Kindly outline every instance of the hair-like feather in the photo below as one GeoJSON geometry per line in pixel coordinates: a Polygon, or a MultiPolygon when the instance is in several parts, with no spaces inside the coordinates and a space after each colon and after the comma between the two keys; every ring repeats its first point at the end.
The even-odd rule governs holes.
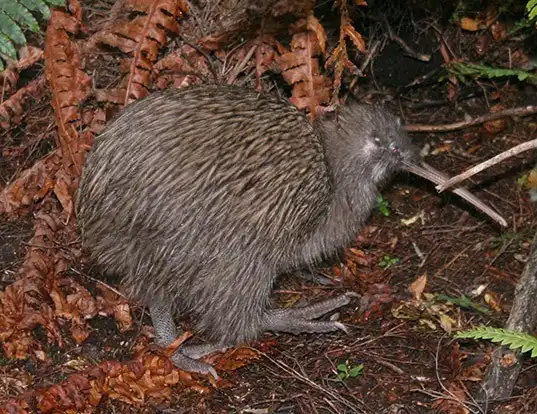
{"type": "Polygon", "coordinates": [[[287,100],[237,87],[204,85],[155,93],[127,107],[97,139],[84,167],[77,202],[77,213],[83,240],[93,259],[107,271],[120,274],[132,297],[148,304],[157,301],[172,302],[178,312],[191,314],[198,329],[213,341],[232,343],[253,339],[260,333],[261,319],[270,305],[269,297],[274,280],[281,273],[313,262],[348,243],[364,223],[373,208],[377,189],[399,166],[400,157],[415,158],[415,152],[395,118],[378,108],[353,103],[313,124],[287,100]],[[394,142],[399,147],[399,155],[389,151],[394,142]]]}

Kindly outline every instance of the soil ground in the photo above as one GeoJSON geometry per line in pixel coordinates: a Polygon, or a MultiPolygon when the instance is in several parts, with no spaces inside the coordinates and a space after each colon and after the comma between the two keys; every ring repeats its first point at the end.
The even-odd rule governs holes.
{"type": "MultiPolygon", "coordinates": [[[[438,195],[430,183],[402,173],[381,192],[388,203],[389,216],[376,211],[351,248],[345,251],[336,265],[317,269],[312,277],[285,277],[274,292],[275,299],[282,304],[302,304],[351,290],[364,296],[341,310],[340,319],[349,326],[349,334],[303,335],[297,336],[268,334],[252,346],[263,353],[261,358],[236,371],[224,374],[227,387],[210,388],[208,393],[177,389],[170,401],[157,405],[149,401],[141,408],[111,400],[102,401],[96,411],[103,413],[155,412],[170,413],[338,413],[351,412],[394,413],[465,412],[461,406],[449,405],[449,392],[467,391],[470,396],[477,392],[493,346],[486,342],[454,341],[442,326],[442,316],[449,315],[454,326],[467,327],[483,324],[501,327],[507,318],[515,287],[520,277],[536,226],[535,205],[516,181],[533,167],[534,160],[528,152],[478,175],[470,189],[483,200],[496,208],[511,223],[508,229],[502,229],[453,195],[438,195]],[[414,302],[408,287],[421,275],[428,275],[424,293],[444,295],[453,299],[464,295],[490,311],[486,313],[470,307],[450,306],[446,300],[439,300],[436,307],[425,300],[414,302]],[[363,363],[361,375],[337,381],[337,365],[347,362],[349,369],[363,363]],[[383,260],[398,259],[392,266],[381,266],[383,260]],[[483,292],[475,298],[471,294],[481,287],[483,292]]],[[[88,339],[79,347],[66,334],[64,347],[49,346],[53,364],[41,365],[29,361],[4,361],[1,374],[6,377],[31,377],[31,387],[47,386],[61,381],[70,372],[60,367],[80,357],[95,364],[108,359],[127,360],[132,357],[132,346],[151,323],[140,307],[134,307],[135,328],[122,334],[111,317],[96,317],[91,322],[93,331],[88,339]]],[[[414,134],[413,139],[420,148],[429,148],[426,161],[439,170],[452,175],[535,136],[535,124],[528,118],[507,121],[500,133],[490,133],[482,125],[451,133],[414,134]]],[[[423,88],[417,91],[390,96],[387,104],[409,124],[438,124],[454,122],[467,115],[476,116],[486,112],[487,98],[482,95],[454,104],[446,100],[443,104],[415,109],[410,103],[434,100],[436,91],[423,88]]],[[[0,216],[0,283],[3,288],[13,281],[32,231],[32,217],[11,222],[0,216]]],[[[533,361],[527,361],[510,400],[488,407],[498,413],[533,413],[537,411],[537,370],[533,361]]],[[[486,86],[511,94],[510,106],[526,104],[529,95],[525,86],[504,84],[486,86]]],[[[92,287],[93,270],[75,263],[67,274],[85,286],[92,287]]],[[[376,83],[382,85],[383,73],[405,63],[391,57],[378,62],[376,83]]],[[[46,137],[29,147],[37,148],[27,160],[26,167],[54,144],[46,137]]],[[[4,186],[24,165],[1,164],[0,183],[4,186]]],[[[44,126],[54,118],[50,108],[38,107],[33,117],[42,116],[44,126]]],[[[20,131],[21,143],[33,136],[20,131]]],[[[419,75],[417,71],[408,75],[412,79],[419,75]]]]}

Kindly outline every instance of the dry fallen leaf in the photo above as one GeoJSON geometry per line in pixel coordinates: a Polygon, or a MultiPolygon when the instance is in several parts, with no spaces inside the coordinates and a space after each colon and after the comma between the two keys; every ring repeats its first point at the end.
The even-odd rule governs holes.
{"type": "Polygon", "coordinates": [[[328,101],[330,97],[330,80],[326,77],[322,75],[319,69],[319,62],[317,57],[321,51],[320,45],[316,35],[312,31],[294,33],[291,43],[291,51],[283,54],[276,60],[282,71],[282,75],[284,79],[288,84],[293,85],[292,95],[290,101],[300,109],[309,108],[312,114],[316,114],[316,109],[320,104],[328,101]]]}
{"type": "Polygon", "coordinates": [[[346,38],[347,36],[352,42],[360,51],[361,52],[365,54],[367,53],[365,42],[361,34],[355,30],[355,28],[350,24],[346,24],[342,27],[341,31],[342,29],[346,38]]]}
{"type": "MultiPolygon", "coordinates": [[[[507,119],[503,118],[486,122],[483,127],[489,134],[494,135],[498,134],[506,128],[508,124],[507,119]]],[[[491,113],[497,112],[506,109],[500,104],[494,104],[490,109],[491,113]]]]}
{"type": "Polygon", "coordinates": [[[324,55],[326,47],[327,36],[323,26],[315,16],[312,13],[307,16],[307,29],[311,31],[316,35],[320,50],[324,55]]]}
{"type": "Polygon", "coordinates": [[[502,313],[502,308],[500,304],[500,300],[498,295],[494,292],[488,292],[484,294],[483,298],[486,304],[498,313],[502,313]]]}
{"type": "Polygon", "coordinates": [[[505,24],[499,21],[500,20],[495,20],[490,27],[490,32],[492,35],[495,41],[499,42],[506,38],[508,36],[509,32],[505,24]]]}
{"type": "Polygon", "coordinates": [[[105,44],[119,49],[129,57],[121,60],[120,65],[121,72],[125,75],[119,88],[100,91],[99,98],[115,102],[119,102],[126,105],[147,95],[153,67],[159,55],[161,49],[166,45],[169,33],[179,33],[180,27],[178,21],[188,10],[188,3],[183,0],[160,0],[149,2],[137,0],[125,0],[123,6],[126,17],[109,29],[101,32],[94,37],[95,42],[105,44]]]}
{"type": "Polygon", "coordinates": [[[250,364],[254,361],[261,359],[259,353],[255,350],[251,348],[235,348],[228,351],[219,357],[215,367],[216,371],[223,371],[228,372],[233,371],[250,364]]]}
{"type": "Polygon", "coordinates": [[[427,275],[426,273],[416,279],[408,288],[409,292],[413,294],[414,298],[418,301],[422,300],[421,299],[421,296],[424,290],[427,283],[427,275]]]}
{"type": "Polygon", "coordinates": [[[459,24],[462,29],[468,31],[474,32],[484,28],[484,24],[483,20],[479,19],[474,19],[466,17],[464,17],[460,19],[459,24]]]}
{"type": "Polygon", "coordinates": [[[436,412],[440,413],[453,414],[469,414],[469,411],[465,404],[467,400],[467,393],[465,389],[460,382],[450,382],[447,386],[449,393],[450,398],[437,398],[432,405],[436,412]]]}

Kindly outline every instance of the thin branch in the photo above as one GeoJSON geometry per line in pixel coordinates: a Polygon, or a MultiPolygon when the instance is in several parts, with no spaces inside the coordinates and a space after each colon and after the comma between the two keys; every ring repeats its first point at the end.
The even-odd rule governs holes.
{"type": "Polygon", "coordinates": [[[496,112],[487,114],[467,121],[462,121],[450,124],[436,125],[422,125],[418,124],[414,125],[408,125],[403,128],[408,132],[440,132],[451,131],[465,128],[509,116],[525,116],[537,113],[537,105],[529,105],[523,107],[511,108],[496,112]]]}
{"type": "Polygon", "coordinates": [[[518,145],[491,158],[447,180],[443,183],[436,186],[436,189],[441,192],[452,186],[456,185],[474,175],[515,155],[528,150],[537,148],[537,139],[535,139],[518,145]]]}
{"type": "Polygon", "coordinates": [[[399,44],[407,54],[409,56],[417,60],[421,61],[426,62],[430,61],[431,57],[431,55],[427,54],[422,54],[413,50],[405,41],[395,34],[391,36],[392,40],[399,44]]]}
{"type": "MultiPolygon", "coordinates": [[[[508,225],[506,220],[494,210],[466,189],[462,187],[457,187],[451,191],[456,194],[484,213],[504,227],[508,225]]],[[[432,182],[438,185],[442,184],[449,179],[446,175],[435,169],[422,161],[420,166],[407,162],[403,162],[403,168],[407,171],[411,172],[432,182]]]]}
{"type": "MultiPolygon", "coordinates": [[[[213,77],[213,81],[217,83],[218,81],[218,77],[214,66],[214,62],[206,51],[204,51],[202,47],[201,47],[195,43],[191,42],[184,37],[185,36],[180,35],[180,37],[183,43],[195,49],[198,53],[204,57],[207,63],[209,69],[213,77]]],[[[196,66],[189,61],[188,62],[192,68],[196,66]]],[[[193,74],[199,77],[201,75],[193,74]]]]}
{"type": "MultiPolygon", "coordinates": [[[[367,413],[366,409],[358,406],[347,399],[338,393],[336,393],[319,385],[313,381],[304,373],[302,373],[289,366],[282,361],[276,360],[264,353],[258,350],[255,350],[261,355],[267,359],[279,368],[308,386],[332,398],[351,410],[356,413],[367,413]]],[[[366,407],[365,403],[361,400],[355,397],[357,401],[365,407],[366,407]]]]}
{"type": "Polygon", "coordinates": [[[235,69],[230,75],[226,83],[229,85],[233,84],[238,76],[240,74],[247,64],[252,57],[258,46],[258,42],[254,42],[254,43],[249,50],[243,59],[236,65],[235,69]]]}
{"type": "Polygon", "coordinates": [[[449,334],[445,333],[439,340],[437,346],[435,356],[435,372],[438,383],[449,398],[447,399],[452,401],[469,410],[469,412],[471,407],[477,409],[479,413],[484,414],[487,412],[481,409],[472,397],[472,401],[463,401],[446,387],[443,382],[440,375],[439,364],[439,359],[442,340],[449,334]]]}
{"type": "Polygon", "coordinates": [[[422,54],[413,50],[406,42],[394,33],[391,27],[388,22],[387,18],[383,14],[382,18],[384,23],[387,28],[390,39],[400,45],[401,47],[407,54],[409,56],[420,61],[429,62],[432,56],[426,54],[422,54]]]}

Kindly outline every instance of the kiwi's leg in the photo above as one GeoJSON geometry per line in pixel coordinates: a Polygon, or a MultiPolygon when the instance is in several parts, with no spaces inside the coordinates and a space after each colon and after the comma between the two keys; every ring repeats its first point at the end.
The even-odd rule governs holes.
{"type": "Polygon", "coordinates": [[[268,311],[265,316],[264,327],[265,330],[286,332],[297,334],[302,333],[316,333],[329,332],[339,330],[347,331],[346,327],[341,323],[336,321],[318,321],[312,320],[350,303],[352,297],[357,297],[358,295],[354,293],[347,293],[318,303],[302,307],[283,309],[277,309],[268,311]]]}
{"type": "MultiPolygon", "coordinates": [[[[203,374],[210,374],[215,378],[219,378],[213,367],[195,359],[210,354],[226,348],[225,347],[211,344],[202,345],[184,346],[177,350],[171,359],[175,366],[185,371],[203,374]]],[[[149,307],[151,317],[155,331],[157,344],[163,347],[169,346],[178,336],[178,330],[175,324],[170,303],[152,303],[149,307]]]]}

